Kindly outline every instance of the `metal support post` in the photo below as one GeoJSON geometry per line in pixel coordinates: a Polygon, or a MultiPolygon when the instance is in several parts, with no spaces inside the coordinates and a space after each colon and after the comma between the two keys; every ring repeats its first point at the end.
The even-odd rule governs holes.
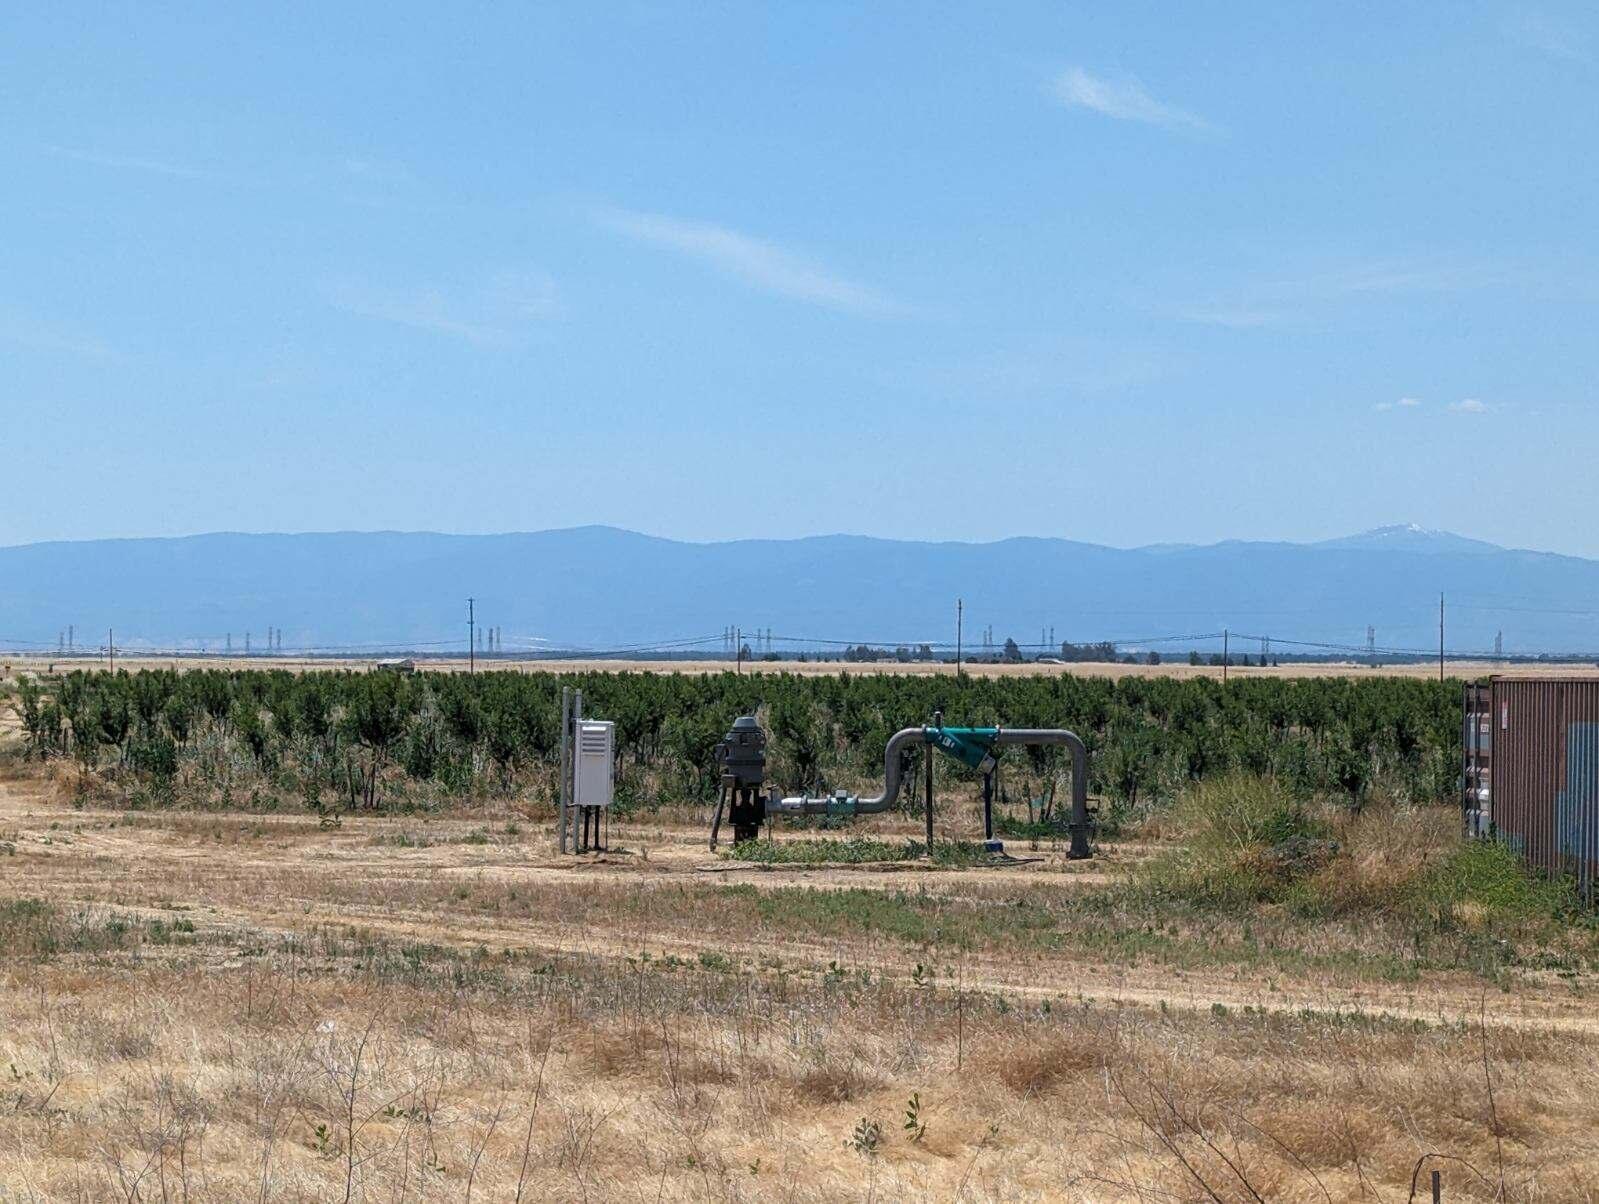
{"type": "MultiPolygon", "coordinates": [[[[573,745],[582,720],[583,705],[581,689],[574,689],[572,717],[570,723],[573,745]]],[[[579,815],[581,808],[576,805],[575,792],[575,781],[573,781],[572,807],[570,807],[572,828],[571,839],[575,852],[579,842],[579,815]]],[[[572,749],[573,777],[575,778],[576,747],[572,749]]]]}
{"type": "MultiPolygon", "coordinates": [[[[925,771],[924,792],[924,802],[927,857],[931,860],[934,853],[934,766],[933,746],[924,744],[923,753],[925,771]]],[[[935,711],[933,718],[933,726],[940,728],[944,725],[942,711],[935,711]]]]}
{"type": "Polygon", "coordinates": [[[567,823],[570,800],[569,794],[571,778],[570,735],[571,688],[563,685],[561,701],[560,764],[560,779],[558,795],[558,817],[557,824],[559,853],[566,854],[568,847],[567,823]]]}

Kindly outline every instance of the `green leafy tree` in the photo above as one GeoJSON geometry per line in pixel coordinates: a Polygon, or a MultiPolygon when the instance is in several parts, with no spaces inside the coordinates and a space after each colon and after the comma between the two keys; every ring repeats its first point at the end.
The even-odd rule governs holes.
{"type": "Polygon", "coordinates": [[[378,776],[391,757],[394,746],[405,733],[412,706],[407,680],[396,673],[369,673],[350,677],[351,686],[346,691],[343,724],[347,738],[361,749],[363,757],[359,795],[352,795],[352,802],[371,810],[378,804],[378,776]]]}

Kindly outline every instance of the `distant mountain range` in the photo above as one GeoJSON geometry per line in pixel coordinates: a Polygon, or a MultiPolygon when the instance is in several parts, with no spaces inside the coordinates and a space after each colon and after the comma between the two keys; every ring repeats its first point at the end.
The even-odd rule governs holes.
{"type": "Polygon", "coordinates": [[[1501,629],[1507,653],[1599,651],[1599,561],[1503,547],[1445,532],[1396,525],[1319,543],[1241,542],[1120,549],[1054,538],[1013,538],[985,544],[885,540],[856,536],[688,543],[596,526],[531,533],[468,536],[427,533],[210,534],[188,537],[40,543],[0,549],[0,647],[53,649],[70,623],[80,647],[102,645],[113,627],[119,647],[203,647],[263,648],[268,627],[281,629],[284,649],[386,647],[464,651],[468,595],[474,597],[479,626],[500,628],[506,652],[545,647],[610,648],[709,639],[699,647],[716,654],[723,627],[773,631],[779,637],[888,644],[953,641],[956,598],[964,599],[966,647],[980,650],[985,629],[1026,646],[1112,639],[1129,648],[1186,649],[1227,627],[1241,649],[1255,651],[1264,635],[1283,653],[1311,643],[1363,648],[1369,623],[1380,648],[1436,649],[1438,593],[1447,595],[1450,650],[1487,651],[1501,629]]]}

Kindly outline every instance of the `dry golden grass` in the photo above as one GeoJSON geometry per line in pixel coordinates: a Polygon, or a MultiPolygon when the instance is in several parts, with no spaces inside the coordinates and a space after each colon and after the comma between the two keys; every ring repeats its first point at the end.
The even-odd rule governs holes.
{"type": "Polygon", "coordinates": [[[1351,817],[1347,811],[1335,811],[1331,827],[1343,853],[1319,874],[1318,893],[1341,909],[1355,911],[1383,905],[1459,839],[1459,814],[1436,807],[1403,807],[1380,802],[1351,817]]]}
{"type": "MultiPolygon", "coordinates": [[[[1128,915],[1085,907],[1091,891],[1135,852],[1110,846],[1103,861],[1079,867],[1044,849],[1039,863],[1002,870],[902,873],[699,871],[711,861],[698,830],[666,823],[618,825],[612,837],[632,851],[579,861],[552,856],[548,831],[522,817],[349,818],[335,831],[299,817],[76,810],[39,780],[1,786],[0,918],[0,1199],[39,1200],[1194,1200],[1407,1200],[1413,1173],[1441,1168],[1448,1200],[1588,1201],[1599,1195],[1599,1096],[1591,1084],[1599,1033],[1588,970],[1562,980],[1511,970],[1492,980],[1418,961],[1396,979],[1388,940],[1360,922],[1170,921],[1153,934],[1128,915]],[[924,1130],[903,1127],[913,1094],[924,1130]]],[[[1381,827],[1350,871],[1356,897],[1444,838],[1426,812],[1351,821],[1381,827]]]]}
{"type": "Polygon", "coordinates": [[[655,970],[567,957],[548,969],[445,956],[415,960],[366,944],[331,941],[246,951],[201,945],[13,969],[0,978],[0,1058],[8,1064],[0,1187],[19,1199],[466,1199],[575,1199],[774,1200],[893,1199],[1404,1199],[1417,1164],[1443,1168],[1451,1199],[1495,1199],[1502,1167],[1510,1199],[1592,1199],[1599,1106],[1587,1077],[1594,1050],[1588,1037],[1328,1016],[1223,1015],[1102,1005],[1022,1006],[940,980],[921,987],[888,978],[800,982],[699,970],[655,970]],[[911,1093],[920,1097],[920,1139],[901,1128],[911,1093]],[[849,1144],[862,1120],[880,1126],[874,1149],[849,1144]]]}

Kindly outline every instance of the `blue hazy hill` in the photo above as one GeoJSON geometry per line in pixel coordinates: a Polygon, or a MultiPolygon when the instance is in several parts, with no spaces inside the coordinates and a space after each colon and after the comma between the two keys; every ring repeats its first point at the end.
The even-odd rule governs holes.
{"type": "Polygon", "coordinates": [[[1450,596],[1450,649],[1487,650],[1502,628],[1507,652],[1570,651],[1599,649],[1599,561],[1501,547],[1443,532],[1396,526],[1313,544],[1244,541],[1121,549],[1055,538],[1013,538],[987,543],[897,541],[844,535],[691,544],[604,526],[491,535],[384,532],[244,534],[40,543],[0,549],[0,639],[7,647],[54,647],[60,632],[74,625],[80,646],[95,646],[113,626],[120,646],[220,646],[230,632],[238,649],[247,630],[259,649],[269,626],[282,629],[285,647],[374,645],[463,646],[467,596],[475,596],[480,623],[501,628],[508,651],[537,641],[591,647],[690,639],[737,625],[790,637],[881,642],[952,641],[956,597],[965,600],[967,644],[977,646],[984,626],[1031,646],[1052,626],[1056,640],[1141,642],[1152,637],[1231,631],[1274,638],[1363,645],[1368,622],[1383,647],[1435,648],[1438,593],[1450,596]]]}

